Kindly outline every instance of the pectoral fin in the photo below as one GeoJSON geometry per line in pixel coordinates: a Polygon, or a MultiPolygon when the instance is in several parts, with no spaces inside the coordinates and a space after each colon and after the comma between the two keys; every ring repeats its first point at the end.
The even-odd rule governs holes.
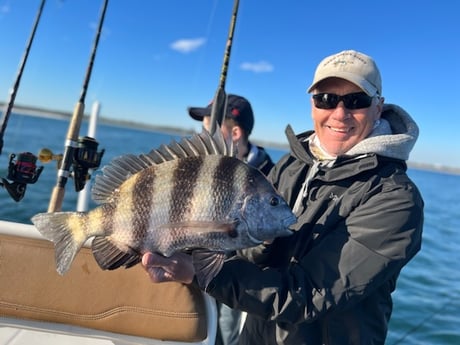
{"type": "Polygon", "coordinates": [[[203,249],[197,249],[192,251],[192,258],[196,276],[200,287],[204,288],[206,289],[211,280],[219,273],[223,265],[226,256],[225,252],[213,252],[203,249]]]}
{"type": "Polygon", "coordinates": [[[162,228],[166,228],[178,230],[182,229],[192,231],[197,234],[201,234],[205,235],[211,233],[225,233],[232,237],[236,236],[236,226],[238,223],[235,219],[235,221],[225,223],[219,222],[194,221],[188,222],[167,223],[160,226],[162,228]]]}

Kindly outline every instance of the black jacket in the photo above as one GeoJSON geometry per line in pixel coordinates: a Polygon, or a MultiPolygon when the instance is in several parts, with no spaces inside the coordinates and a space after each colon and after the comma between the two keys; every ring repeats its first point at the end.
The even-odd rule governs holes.
{"type": "Polygon", "coordinates": [[[387,109],[385,125],[391,124],[392,136],[404,133],[411,138],[399,137],[397,150],[392,146],[396,143],[383,135],[376,140],[363,143],[381,154],[360,152],[337,158],[332,167],[322,166],[314,161],[304,140],[313,133],[306,133],[295,137],[289,128],[287,132],[291,147],[291,153],[282,158],[272,170],[269,177],[292,208],[300,192],[304,194],[296,213],[298,217],[294,235],[276,239],[271,245],[255,247],[245,251],[245,256],[234,257],[226,262],[222,269],[209,285],[207,291],[218,300],[248,313],[244,329],[240,337],[240,344],[292,344],[301,345],[384,344],[392,308],[391,294],[395,287],[397,278],[404,265],[420,250],[423,221],[423,200],[417,188],[406,174],[405,161],[392,156],[409,154],[399,146],[406,139],[407,150],[412,147],[418,133],[412,133],[414,123],[398,108],[387,109]],[[376,145],[377,141],[390,152],[385,157],[376,145]],[[302,187],[308,175],[308,186],[303,193],[302,187]]]}
{"type": "Polygon", "coordinates": [[[263,147],[254,145],[249,141],[249,153],[245,160],[248,164],[257,168],[265,175],[268,175],[274,164],[271,158],[263,147]]]}

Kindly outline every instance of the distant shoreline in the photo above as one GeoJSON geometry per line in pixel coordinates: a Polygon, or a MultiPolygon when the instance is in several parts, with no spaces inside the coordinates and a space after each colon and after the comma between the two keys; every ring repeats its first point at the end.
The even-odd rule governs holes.
{"type": "MultiPolygon", "coordinates": [[[[161,126],[126,120],[121,120],[104,117],[99,117],[98,119],[99,123],[135,129],[159,132],[179,136],[189,136],[196,132],[192,129],[186,129],[177,127],[165,126],[161,126]]],[[[12,110],[16,113],[32,116],[44,117],[57,119],[70,120],[73,114],[69,112],[67,112],[49,109],[33,107],[29,106],[15,105],[12,110]]],[[[261,146],[273,148],[273,149],[288,150],[289,148],[287,144],[267,141],[254,140],[254,143],[261,146]]],[[[85,114],[84,119],[86,122],[89,118],[89,114],[85,114]]],[[[5,104],[0,102],[2,108],[5,104]]]]}
{"type": "MultiPolygon", "coordinates": [[[[100,123],[104,124],[158,132],[181,136],[186,136],[194,134],[195,130],[166,126],[160,126],[143,123],[132,121],[111,119],[113,118],[100,117],[99,119],[100,123]]],[[[34,107],[29,106],[15,105],[12,110],[16,113],[33,116],[53,118],[66,120],[72,118],[72,113],[68,112],[54,110],[34,107]]],[[[412,168],[437,172],[441,172],[449,174],[460,175],[460,168],[441,165],[408,161],[408,167],[412,168]]],[[[258,140],[254,142],[258,145],[275,149],[286,150],[286,152],[289,148],[287,144],[272,142],[267,142],[258,140]]],[[[87,120],[89,119],[89,115],[85,114],[83,119],[87,120]]],[[[4,108],[4,103],[0,102],[0,106],[4,108]]]]}
{"type": "MultiPolygon", "coordinates": [[[[98,118],[99,123],[130,128],[157,131],[178,135],[189,135],[194,133],[194,131],[180,128],[164,126],[159,126],[132,121],[115,119],[103,117],[98,118]]],[[[66,120],[70,120],[73,114],[71,112],[67,112],[54,110],[27,106],[15,105],[13,108],[13,112],[20,114],[31,116],[50,118],[66,120]]],[[[84,114],[84,121],[89,120],[89,114],[84,114]]],[[[0,106],[4,106],[0,101],[0,106]]]]}

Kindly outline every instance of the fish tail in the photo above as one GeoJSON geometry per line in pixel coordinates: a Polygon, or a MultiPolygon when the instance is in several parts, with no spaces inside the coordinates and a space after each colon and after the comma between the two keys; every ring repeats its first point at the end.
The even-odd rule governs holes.
{"type": "Polygon", "coordinates": [[[47,239],[51,241],[55,244],[55,256],[57,272],[61,275],[65,274],[69,269],[77,253],[85,242],[90,237],[87,233],[85,224],[88,217],[87,213],[81,212],[56,212],[54,213],[40,213],[32,217],[32,222],[40,233],[47,239]]]}

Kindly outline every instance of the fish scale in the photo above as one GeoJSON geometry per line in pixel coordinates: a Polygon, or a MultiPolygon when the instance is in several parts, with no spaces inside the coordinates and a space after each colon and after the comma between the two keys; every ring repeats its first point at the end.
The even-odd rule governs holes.
{"type": "Polygon", "coordinates": [[[192,207],[195,203],[195,201],[202,202],[203,198],[200,196],[207,193],[206,188],[209,184],[209,177],[206,171],[202,171],[204,157],[196,157],[179,161],[177,167],[172,174],[173,178],[169,186],[171,186],[169,201],[170,205],[169,216],[169,223],[175,223],[193,215],[198,216],[201,206],[197,209],[192,209],[192,207]]]}
{"type": "Polygon", "coordinates": [[[93,254],[101,269],[128,268],[138,263],[145,252],[155,252],[168,256],[178,251],[191,252],[198,281],[205,287],[222,266],[225,252],[251,247],[280,236],[288,236],[292,233],[289,227],[297,220],[286,202],[261,172],[233,156],[233,150],[227,146],[219,130],[213,136],[204,131],[193,136],[138,156],[132,154],[116,158],[96,178],[92,193],[93,199],[102,204],[88,212],[69,212],[41,213],[34,216],[32,222],[44,237],[55,243],[57,273],[64,274],[69,270],[75,256],[84,242],[93,236],[92,247],[93,254]]]}

